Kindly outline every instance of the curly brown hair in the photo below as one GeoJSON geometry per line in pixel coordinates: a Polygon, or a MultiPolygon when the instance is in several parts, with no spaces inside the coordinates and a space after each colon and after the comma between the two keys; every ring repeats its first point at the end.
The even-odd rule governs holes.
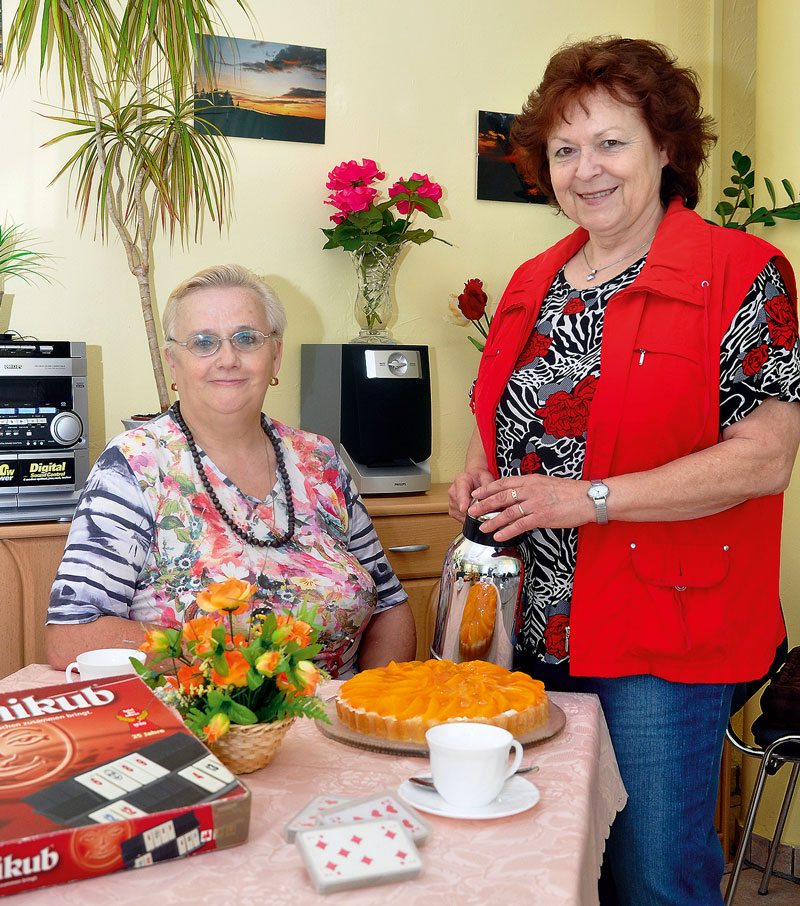
{"type": "Polygon", "coordinates": [[[532,91],[512,127],[511,136],[518,167],[526,178],[540,187],[552,203],[557,204],[550,177],[546,140],[572,102],[582,103],[587,95],[597,88],[606,90],[617,101],[638,108],[657,146],[666,150],[669,163],[663,168],[660,197],[665,206],[676,193],[683,198],[685,206],[692,209],[698,204],[699,178],[710,151],[716,141],[712,117],[703,114],[697,76],[693,70],[676,66],[676,59],[663,45],[647,40],[614,36],[594,38],[561,47],[550,59],[540,85],[532,91]]]}

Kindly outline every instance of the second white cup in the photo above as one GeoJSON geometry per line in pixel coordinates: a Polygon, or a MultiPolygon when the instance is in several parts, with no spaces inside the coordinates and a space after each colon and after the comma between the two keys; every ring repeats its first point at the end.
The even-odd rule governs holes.
{"type": "Polygon", "coordinates": [[[66,680],[73,683],[76,678],[75,674],[79,675],[81,680],[91,680],[126,674],[131,674],[135,672],[130,660],[132,656],[143,662],[146,655],[142,652],[134,649],[110,648],[104,648],[87,651],[77,655],[76,660],[69,665],[66,670],[66,680]]]}
{"type": "Polygon", "coordinates": [[[426,731],[433,781],[437,791],[446,802],[459,809],[470,809],[487,805],[499,795],[505,781],[515,773],[521,761],[523,752],[521,744],[507,730],[488,724],[457,721],[438,725],[426,731]],[[507,759],[513,749],[514,757],[510,766],[507,759]]]}

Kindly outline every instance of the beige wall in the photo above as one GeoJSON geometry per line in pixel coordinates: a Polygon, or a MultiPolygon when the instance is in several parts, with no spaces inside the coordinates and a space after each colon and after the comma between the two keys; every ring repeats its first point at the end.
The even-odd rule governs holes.
{"type": "MultiPolygon", "coordinates": [[[[712,10],[710,0],[680,0],[667,4],[644,4],[635,1],[546,3],[541,0],[504,0],[490,5],[480,0],[301,0],[282,4],[252,0],[262,39],[326,47],[328,63],[327,137],[324,146],[235,139],[235,220],[222,236],[207,228],[201,244],[172,250],[161,240],[156,250],[155,287],[161,305],[175,283],[209,263],[236,260],[267,276],[284,299],[290,316],[281,384],[268,395],[267,411],[291,424],[299,421],[299,344],[306,342],[344,342],[353,335],[354,280],[348,256],[340,250],[324,251],[321,231],[331,210],[324,205],[326,172],[343,159],[373,157],[393,179],[424,171],[445,185],[444,219],[432,225],[454,248],[433,242],[408,251],[398,270],[394,294],[398,313],[392,332],[399,341],[429,343],[433,370],[434,447],[432,465],[434,480],[447,481],[460,466],[471,425],[465,398],[479,359],[463,331],[443,321],[449,294],[460,291],[466,278],[481,277],[495,302],[515,267],[565,233],[570,225],[544,207],[475,200],[475,136],[477,109],[516,111],[541,74],[548,53],[567,39],[614,32],[662,40],[707,80],[712,10]]],[[[153,408],[155,399],[135,285],[116,239],[106,247],[94,240],[91,227],[80,237],[65,181],[48,188],[66,149],[40,147],[55,131],[43,113],[36,63],[14,82],[3,86],[0,152],[0,214],[35,228],[59,259],[58,285],[32,288],[18,282],[8,284],[13,306],[0,308],[0,326],[47,339],[83,339],[90,345],[93,456],[119,428],[119,417],[153,408]]],[[[47,102],[58,103],[57,81],[50,78],[41,92],[47,102]]],[[[250,33],[231,12],[235,35],[245,37],[250,33]]],[[[9,22],[17,0],[4,0],[4,18],[9,22]]]]}

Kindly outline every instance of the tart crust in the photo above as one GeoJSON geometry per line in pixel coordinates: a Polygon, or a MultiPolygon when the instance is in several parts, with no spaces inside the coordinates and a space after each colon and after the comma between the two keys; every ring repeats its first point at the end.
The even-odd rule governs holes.
{"type": "Polygon", "coordinates": [[[340,689],[336,702],[337,716],[345,726],[370,736],[392,740],[424,743],[426,730],[435,725],[456,720],[489,723],[506,729],[516,736],[522,735],[546,723],[549,718],[549,700],[542,683],[521,672],[512,672],[503,667],[479,660],[456,663],[446,660],[433,660],[392,663],[384,667],[365,670],[345,682],[340,689]]]}

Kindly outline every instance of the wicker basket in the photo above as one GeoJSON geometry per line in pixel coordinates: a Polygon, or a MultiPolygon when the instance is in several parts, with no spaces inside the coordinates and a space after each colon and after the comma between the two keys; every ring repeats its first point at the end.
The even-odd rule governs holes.
{"type": "Polygon", "coordinates": [[[251,773],[267,765],[272,759],[295,718],[289,717],[279,721],[246,725],[231,724],[227,732],[218,740],[208,746],[212,751],[231,771],[237,774],[251,773]]]}

